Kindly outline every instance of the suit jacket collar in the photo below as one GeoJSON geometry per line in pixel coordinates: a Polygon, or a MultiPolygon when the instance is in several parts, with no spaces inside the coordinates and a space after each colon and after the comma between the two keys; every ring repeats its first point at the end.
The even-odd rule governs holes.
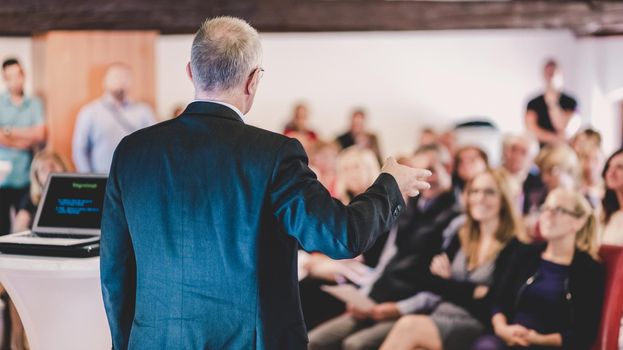
{"type": "Polygon", "coordinates": [[[241,123],[245,123],[238,113],[229,107],[225,105],[219,103],[207,101],[194,101],[188,105],[182,115],[190,114],[199,115],[208,115],[214,117],[233,120],[241,123]]]}

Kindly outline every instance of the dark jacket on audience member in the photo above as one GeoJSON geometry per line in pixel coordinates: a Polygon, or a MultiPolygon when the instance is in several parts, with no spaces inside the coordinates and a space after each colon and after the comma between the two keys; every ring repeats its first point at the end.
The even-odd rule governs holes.
{"type": "MultiPolygon", "coordinates": [[[[474,291],[478,284],[468,281],[459,281],[451,279],[446,279],[435,275],[431,275],[426,286],[427,290],[441,296],[444,301],[450,302],[465,309],[483,323],[481,324],[488,326],[490,321],[491,292],[486,297],[478,299],[474,299],[474,291]]],[[[491,288],[496,284],[496,281],[502,280],[507,269],[515,252],[521,244],[517,239],[513,239],[501,250],[495,260],[495,264],[491,288]]],[[[450,247],[456,248],[460,248],[460,241],[457,235],[450,247]]],[[[451,249],[453,250],[445,253],[447,253],[451,262],[458,249],[451,249]]]]}
{"type": "MultiPolygon", "coordinates": [[[[569,269],[568,278],[566,282],[568,304],[570,309],[570,328],[562,333],[562,348],[566,350],[589,350],[597,335],[601,314],[604,289],[604,268],[588,254],[577,249],[569,269]]],[[[516,309],[522,297],[522,292],[526,285],[533,282],[541,260],[541,254],[545,249],[546,243],[532,245],[521,245],[517,250],[506,272],[494,290],[493,312],[502,312],[511,323],[516,309]]]]}
{"type": "Polygon", "coordinates": [[[397,252],[387,264],[380,277],[374,284],[370,292],[370,297],[377,302],[396,301],[403,300],[421,291],[423,281],[430,274],[429,267],[432,257],[440,252],[443,238],[442,234],[451,221],[461,213],[461,208],[452,191],[447,191],[432,200],[423,208],[417,204],[423,199],[419,197],[411,199],[406,211],[400,219],[396,239],[397,252]]]}

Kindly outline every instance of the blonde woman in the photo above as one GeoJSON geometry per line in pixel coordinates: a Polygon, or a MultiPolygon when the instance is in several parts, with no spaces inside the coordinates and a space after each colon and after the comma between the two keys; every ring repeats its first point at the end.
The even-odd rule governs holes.
{"type": "Polygon", "coordinates": [[[501,283],[496,286],[492,322],[495,335],[484,336],[475,343],[474,350],[528,349],[539,350],[551,349],[584,350],[590,349],[596,337],[599,325],[604,287],[604,271],[597,259],[596,218],[589,203],[580,192],[563,189],[555,189],[548,196],[540,214],[539,222],[544,243],[519,247],[501,283]]]}
{"type": "Polygon", "coordinates": [[[46,183],[49,175],[54,172],[63,172],[67,171],[67,167],[59,155],[53,152],[44,150],[38,153],[34,158],[31,164],[30,173],[30,192],[22,201],[16,216],[13,232],[18,232],[26,230],[32,227],[34,217],[46,183]]]}
{"type": "Polygon", "coordinates": [[[418,349],[430,349],[463,350],[474,340],[485,331],[485,325],[489,315],[486,296],[493,281],[503,270],[516,244],[515,236],[522,233],[522,227],[513,204],[513,199],[508,186],[508,179],[502,172],[488,169],[474,177],[466,186],[466,222],[458,233],[459,250],[451,259],[444,253],[433,258],[430,269],[433,275],[428,286],[430,291],[439,296],[439,302],[430,315],[411,315],[402,317],[393,328],[382,346],[383,350],[418,349]]]}
{"type": "Polygon", "coordinates": [[[537,213],[539,208],[543,203],[549,192],[556,188],[560,187],[570,189],[578,189],[581,172],[580,162],[574,150],[569,146],[565,144],[556,144],[543,147],[535,159],[535,163],[539,169],[542,181],[545,187],[526,194],[525,200],[529,201],[529,207],[528,212],[532,214],[537,213]]]}
{"type": "MultiPolygon", "coordinates": [[[[345,304],[320,290],[320,286],[327,284],[334,284],[338,282],[351,282],[359,285],[368,278],[372,270],[362,262],[370,264],[378,259],[386,237],[384,235],[367,253],[355,259],[339,260],[334,260],[320,253],[313,253],[307,258],[307,262],[300,270],[307,274],[306,278],[300,281],[299,286],[304,317],[308,329],[312,329],[317,325],[344,312],[345,304]]],[[[335,196],[345,204],[349,203],[355,196],[363,192],[370,187],[380,172],[380,168],[374,152],[368,149],[357,146],[352,146],[340,152],[337,161],[337,176],[335,190],[335,196]]]]}
{"type": "Polygon", "coordinates": [[[337,196],[343,203],[347,204],[357,195],[365,191],[374,181],[380,172],[380,168],[375,154],[371,150],[357,146],[352,146],[340,152],[337,161],[337,177],[336,192],[337,196]]]}

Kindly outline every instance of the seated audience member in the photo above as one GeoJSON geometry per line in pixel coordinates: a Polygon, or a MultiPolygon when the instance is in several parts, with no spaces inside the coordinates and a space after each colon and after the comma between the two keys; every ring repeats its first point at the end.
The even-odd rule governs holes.
{"type": "Polygon", "coordinates": [[[536,225],[539,208],[544,202],[548,194],[554,189],[560,187],[570,189],[578,189],[580,171],[579,162],[576,154],[571,147],[565,144],[557,144],[555,145],[547,145],[543,147],[537,156],[535,162],[539,169],[542,181],[544,186],[525,194],[525,199],[528,203],[529,210],[526,216],[526,224],[529,235],[533,238],[539,238],[536,225]]]}
{"type": "Polygon", "coordinates": [[[310,167],[315,173],[321,183],[329,190],[330,194],[334,197],[338,197],[337,188],[337,171],[336,167],[339,149],[339,147],[334,143],[321,140],[317,140],[310,150],[309,159],[310,167]]]}
{"type": "Polygon", "coordinates": [[[58,154],[45,150],[38,153],[34,158],[31,164],[30,173],[30,192],[22,200],[15,219],[14,232],[18,232],[30,229],[32,227],[38,204],[41,199],[42,193],[49,175],[55,172],[63,172],[67,171],[67,167],[58,154]]]}
{"type": "Polygon", "coordinates": [[[453,178],[453,188],[458,198],[462,198],[462,195],[465,185],[470,181],[478,174],[484,171],[488,166],[488,157],[486,153],[476,146],[466,146],[457,150],[454,156],[454,162],[452,180],[453,178]]]}
{"type": "MultiPolygon", "coordinates": [[[[363,260],[366,265],[373,266],[377,263],[386,235],[380,238],[370,250],[357,259],[334,260],[322,254],[312,253],[303,269],[307,272],[307,277],[299,282],[303,314],[308,329],[311,329],[321,322],[334,317],[345,311],[345,304],[329,295],[319,288],[323,285],[350,281],[355,283],[366,277],[370,270],[359,262],[363,260]]],[[[380,172],[380,168],[372,151],[354,146],[342,151],[338,156],[337,169],[336,197],[344,203],[348,203],[357,195],[365,191],[374,181],[380,172]]]]}
{"type": "Polygon", "coordinates": [[[427,275],[432,256],[441,250],[444,229],[460,214],[460,208],[451,190],[451,183],[448,168],[450,161],[449,155],[441,146],[429,145],[418,149],[409,164],[410,166],[429,169],[433,174],[428,180],[432,188],[423,191],[421,195],[409,201],[406,211],[397,224],[390,232],[378,263],[369,282],[361,286],[360,291],[378,303],[372,310],[360,310],[351,304],[347,306],[348,312],[320,325],[311,331],[309,349],[377,349],[398,317],[409,312],[411,307],[401,302],[422,289],[418,282],[427,275]]]}
{"type": "Polygon", "coordinates": [[[428,286],[430,292],[427,296],[434,305],[429,315],[410,315],[402,317],[392,329],[381,348],[385,350],[416,349],[428,349],[463,350],[486,330],[489,307],[486,299],[492,281],[500,278],[517,243],[516,236],[522,234],[521,221],[516,213],[504,173],[494,170],[487,170],[475,176],[466,186],[466,222],[459,231],[457,239],[458,251],[454,254],[440,254],[433,259],[430,267],[433,277],[429,279],[428,286]]]}
{"type": "Polygon", "coordinates": [[[623,245],[623,209],[621,205],[623,201],[623,149],[619,149],[608,158],[602,174],[605,182],[606,191],[602,201],[602,213],[601,217],[602,231],[600,235],[600,244],[623,245]]]}
{"type": "Polygon", "coordinates": [[[305,104],[299,103],[294,107],[294,114],[291,120],[285,126],[283,134],[288,137],[295,138],[300,141],[308,156],[317,140],[318,140],[317,135],[313,130],[309,129],[307,125],[308,119],[308,109],[305,104]]]}
{"type": "MultiPolygon", "coordinates": [[[[20,204],[14,223],[14,232],[26,231],[32,227],[34,218],[36,214],[37,206],[40,202],[43,190],[50,174],[56,172],[63,172],[67,171],[66,166],[58,154],[44,150],[36,154],[31,163],[30,170],[30,188],[29,193],[25,195],[20,204]]],[[[7,296],[4,297],[8,304],[10,327],[4,329],[10,329],[10,339],[11,349],[22,349],[27,348],[27,341],[23,326],[19,315],[12,300],[7,296]]]]}
{"type": "Polygon", "coordinates": [[[373,133],[367,130],[365,123],[366,121],[366,115],[364,109],[355,109],[351,116],[351,121],[349,130],[343,134],[337,137],[336,142],[340,145],[343,150],[354,145],[372,150],[376,156],[376,157],[380,165],[382,162],[382,156],[380,150],[379,142],[377,136],[373,133]]]}
{"type": "Polygon", "coordinates": [[[570,144],[574,150],[578,153],[582,150],[588,148],[596,148],[601,149],[602,143],[602,138],[601,134],[597,131],[591,128],[587,128],[579,132],[570,140],[570,144]]]}
{"type": "Polygon", "coordinates": [[[600,320],[604,287],[604,273],[602,267],[597,261],[596,220],[591,207],[587,200],[577,191],[555,189],[548,196],[539,219],[544,243],[519,247],[516,251],[500,284],[495,286],[493,302],[493,313],[492,322],[495,335],[482,336],[472,347],[477,350],[523,349],[542,350],[548,349],[585,350],[590,349],[596,337],[600,320]]]}
{"type": "Polygon", "coordinates": [[[292,132],[297,132],[305,135],[312,141],[317,141],[317,134],[307,126],[309,118],[309,114],[308,109],[306,105],[302,103],[299,103],[295,105],[292,118],[286,125],[283,132],[286,135],[292,132]]]}
{"type": "Polygon", "coordinates": [[[420,131],[419,135],[418,146],[419,147],[435,144],[438,142],[438,138],[439,136],[435,130],[433,128],[429,127],[425,127],[420,131]]]}
{"type": "Polygon", "coordinates": [[[510,179],[513,183],[513,187],[517,189],[517,208],[524,214],[528,214],[529,202],[525,200],[525,194],[533,192],[540,189],[544,186],[539,176],[538,171],[534,165],[534,161],[539,149],[538,141],[530,134],[510,134],[505,136],[503,140],[502,157],[502,169],[508,173],[510,179]]]}
{"type": "MultiPolygon", "coordinates": [[[[439,134],[437,139],[439,144],[443,145],[448,151],[453,159],[455,158],[455,154],[457,149],[456,144],[456,136],[453,128],[445,131],[440,134],[439,134]]],[[[454,171],[454,169],[451,170],[454,171]]]]}
{"type": "Polygon", "coordinates": [[[581,173],[579,190],[589,201],[593,208],[599,208],[605,193],[604,186],[601,175],[604,167],[605,161],[603,152],[596,146],[592,146],[588,147],[581,147],[577,153],[579,160],[581,173]]]}

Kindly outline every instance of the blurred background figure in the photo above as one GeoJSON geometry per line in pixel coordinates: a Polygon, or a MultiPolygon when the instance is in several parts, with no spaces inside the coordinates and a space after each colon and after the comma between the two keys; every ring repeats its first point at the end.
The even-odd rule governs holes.
{"type": "Polygon", "coordinates": [[[477,175],[487,169],[489,163],[487,154],[481,149],[476,146],[464,146],[456,151],[454,158],[453,174],[452,175],[453,188],[457,196],[462,202],[464,186],[477,175]]]}
{"type": "Polygon", "coordinates": [[[602,244],[619,245],[623,245],[623,206],[621,205],[623,202],[623,149],[619,149],[608,158],[603,173],[603,177],[606,188],[602,203],[602,215],[601,219],[602,227],[602,231],[600,235],[600,240],[602,244]]]}
{"type": "Polygon", "coordinates": [[[570,144],[575,151],[579,153],[584,149],[588,148],[590,149],[594,148],[601,149],[602,145],[602,137],[600,132],[591,128],[586,128],[577,133],[570,141],[570,144]]]}
{"type": "Polygon", "coordinates": [[[309,154],[309,160],[310,168],[315,172],[318,179],[329,191],[333,197],[338,197],[337,188],[337,163],[339,148],[335,143],[321,140],[317,140],[312,147],[309,154]]]}
{"type": "Polygon", "coordinates": [[[123,137],[138,130],[154,124],[156,120],[153,110],[147,104],[131,101],[128,95],[132,84],[132,73],[130,67],[122,63],[115,63],[108,67],[103,81],[104,95],[100,98],[91,102],[82,108],[78,115],[74,131],[72,155],[77,172],[108,174],[114,150],[123,137]]]}
{"type": "MultiPolygon", "coordinates": [[[[13,227],[13,232],[19,232],[31,229],[36,212],[49,176],[51,173],[68,171],[66,165],[59,155],[51,151],[43,150],[36,154],[30,167],[30,190],[22,199],[16,215],[13,227]]],[[[10,326],[5,328],[5,336],[6,342],[10,343],[10,349],[28,349],[28,343],[20,317],[12,301],[7,294],[3,298],[8,304],[8,317],[5,316],[5,320],[8,320],[10,326]]]]}
{"type": "MultiPolygon", "coordinates": [[[[369,251],[356,259],[334,260],[322,254],[314,253],[305,257],[306,263],[300,270],[307,276],[299,282],[303,313],[307,328],[311,329],[317,325],[344,312],[345,304],[320,289],[322,285],[330,285],[348,282],[358,284],[367,279],[371,271],[371,267],[376,264],[386,239],[388,235],[383,235],[369,251]]],[[[368,149],[352,146],[340,152],[337,161],[337,167],[336,198],[347,204],[357,195],[365,191],[374,181],[380,172],[380,167],[373,152],[368,149]]]]}
{"type": "Polygon", "coordinates": [[[308,155],[309,155],[314,146],[314,145],[318,138],[316,133],[308,127],[309,113],[308,106],[302,103],[299,103],[295,105],[293,112],[293,116],[284,128],[283,134],[289,137],[296,138],[302,145],[308,155]]]}
{"type": "Polygon", "coordinates": [[[46,133],[43,106],[38,98],[25,95],[24,89],[25,73],[19,61],[13,58],[4,61],[2,65],[2,75],[7,88],[6,92],[0,95],[0,167],[3,173],[0,178],[0,235],[8,234],[11,230],[11,210],[17,210],[21,200],[28,191],[29,185],[29,169],[32,158],[32,152],[46,140],[46,133]]]}
{"type": "Polygon", "coordinates": [[[502,163],[501,167],[508,175],[508,179],[512,182],[510,185],[514,195],[516,206],[524,215],[529,212],[529,201],[525,201],[526,194],[542,189],[543,185],[538,170],[534,164],[534,160],[539,150],[538,141],[531,135],[526,133],[524,134],[509,134],[504,137],[502,149],[502,163]]]}
{"type": "Polygon", "coordinates": [[[30,190],[28,194],[23,197],[15,219],[14,232],[20,232],[26,230],[31,229],[38,205],[40,201],[48,178],[51,173],[67,171],[67,166],[60,156],[52,151],[45,150],[36,154],[32,162],[30,169],[30,190]]]}
{"type": "Polygon", "coordinates": [[[286,135],[291,132],[296,132],[304,134],[308,136],[312,142],[317,139],[317,134],[312,130],[308,127],[309,117],[309,111],[307,105],[299,103],[294,106],[293,115],[289,122],[285,125],[283,133],[286,135]]]}
{"type": "Polygon", "coordinates": [[[171,114],[170,116],[171,120],[173,118],[175,118],[182,114],[182,113],[186,107],[184,104],[177,104],[173,109],[171,114]]]}
{"type": "Polygon", "coordinates": [[[437,132],[431,127],[425,127],[420,130],[418,142],[417,143],[418,147],[434,144],[436,144],[438,141],[439,136],[437,132]]]}
{"type": "Polygon", "coordinates": [[[555,60],[551,59],[545,63],[543,70],[543,75],[545,82],[545,89],[544,93],[530,100],[528,104],[525,119],[527,129],[535,135],[539,141],[541,145],[565,142],[569,136],[574,134],[579,124],[571,122],[577,109],[577,102],[573,97],[562,92],[563,84],[563,75],[558,64],[555,60]]]}
{"type": "Polygon", "coordinates": [[[528,210],[525,218],[529,236],[534,239],[540,239],[537,224],[539,209],[551,191],[557,188],[561,188],[571,190],[579,190],[580,170],[578,157],[571,147],[566,144],[557,144],[553,145],[547,145],[542,148],[536,158],[535,162],[539,170],[543,186],[539,188],[534,188],[531,192],[524,194],[527,201],[528,210]]]}
{"type": "Polygon", "coordinates": [[[379,164],[382,164],[382,156],[377,135],[367,130],[366,125],[366,112],[362,109],[357,109],[352,112],[349,130],[343,134],[337,137],[336,141],[340,145],[343,150],[351,146],[356,145],[363,148],[370,149],[375,155],[379,164]]]}

